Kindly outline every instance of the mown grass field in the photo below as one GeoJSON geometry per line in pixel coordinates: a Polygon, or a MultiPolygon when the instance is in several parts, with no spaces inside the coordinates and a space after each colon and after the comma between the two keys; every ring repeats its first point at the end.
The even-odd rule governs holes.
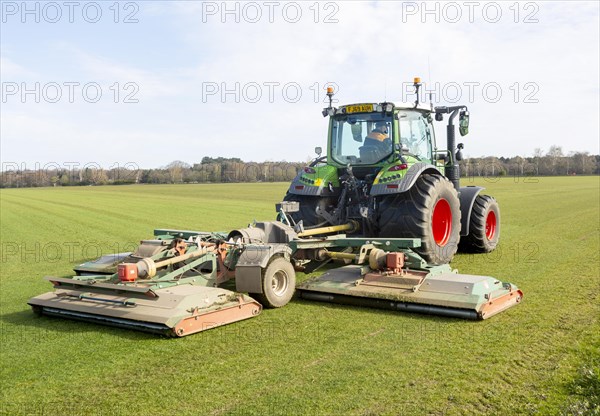
{"type": "Polygon", "coordinates": [[[142,333],[77,322],[34,316],[26,303],[29,298],[52,289],[42,275],[68,275],[73,264],[100,254],[125,250],[160,227],[201,230],[230,230],[253,221],[274,218],[274,204],[284,195],[287,184],[250,184],[96,187],[0,190],[2,251],[0,291],[1,325],[0,413],[4,414],[67,415],[159,414],[164,415],[361,415],[558,414],[589,410],[599,387],[600,329],[599,319],[600,185],[598,177],[488,180],[465,183],[483,185],[498,199],[502,212],[502,243],[492,255],[458,255],[452,264],[464,273],[487,274],[516,284],[526,293],[522,304],[487,321],[473,322],[295,300],[281,310],[265,310],[259,317],[180,339],[166,339],[142,333]]]}

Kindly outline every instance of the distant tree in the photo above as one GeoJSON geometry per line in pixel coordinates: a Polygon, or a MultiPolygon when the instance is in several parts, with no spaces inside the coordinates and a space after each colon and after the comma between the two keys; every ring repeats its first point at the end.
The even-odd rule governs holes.
{"type": "Polygon", "coordinates": [[[94,172],[94,174],[92,178],[93,184],[98,185],[104,185],[109,182],[108,181],[108,176],[105,170],[103,169],[99,169],[94,172]]]}
{"type": "Polygon", "coordinates": [[[222,158],[224,157],[213,158],[206,156],[201,160],[201,164],[212,164],[214,163],[221,164],[225,162],[239,163],[243,163],[242,159],[236,158],[222,158]]]}
{"type": "Polygon", "coordinates": [[[562,147],[556,145],[552,145],[549,149],[546,155],[555,158],[564,156],[564,154],[562,148],[562,147]]]}
{"type": "Polygon", "coordinates": [[[179,183],[183,182],[183,171],[191,168],[191,166],[184,162],[178,160],[170,163],[166,166],[170,176],[171,183],[179,183]]]}

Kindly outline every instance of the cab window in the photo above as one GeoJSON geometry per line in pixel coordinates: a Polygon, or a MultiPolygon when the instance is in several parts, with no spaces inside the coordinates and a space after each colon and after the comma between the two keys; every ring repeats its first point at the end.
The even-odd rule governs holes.
{"type": "Polygon", "coordinates": [[[414,111],[401,111],[398,116],[399,120],[399,125],[400,141],[407,154],[415,157],[421,160],[431,161],[431,143],[432,141],[430,125],[420,112],[414,111]]]}
{"type": "Polygon", "coordinates": [[[389,157],[392,153],[392,116],[380,113],[360,113],[362,114],[340,115],[333,118],[331,126],[331,155],[335,161],[342,164],[363,165],[375,164],[389,157]]]}

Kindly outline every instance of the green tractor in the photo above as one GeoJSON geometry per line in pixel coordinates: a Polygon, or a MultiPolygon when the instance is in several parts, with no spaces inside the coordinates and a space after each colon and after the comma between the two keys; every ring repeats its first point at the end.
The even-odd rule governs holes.
{"type": "Polygon", "coordinates": [[[292,182],[280,208],[282,212],[281,219],[302,230],[318,227],[341,225],[353,220],[360,225],[355,232],[367,237],[421,238],[421,247],[416,250],[429,264],[437,265],[449,263],[457,251],[481,253],[491,252],[496,248],[500,234],[500,213],[498,204],[494,198],[480,193],[484,188],[476,186],[460,187],[458,163],[462,158],[463,143],[456,144],[454,122],[458,115],[460,136],[468,134],[469,114],[466,105],[429,108],[418,103],[420,80],[416,77],[414,83],[417,99],[414,103],[400,105],[389,102],[352,104],[336,108],[332,106],[333,89],[328,88],[329,106],[323,110],[323,116],[329,117],[328,151],[326,156],[321,156],[321,148],[316,148],[317,158],[308,166],[304,167],[292,182]],[[438,149],[432,120],[442,121],[448,114],[446,151],[438,149]]]}

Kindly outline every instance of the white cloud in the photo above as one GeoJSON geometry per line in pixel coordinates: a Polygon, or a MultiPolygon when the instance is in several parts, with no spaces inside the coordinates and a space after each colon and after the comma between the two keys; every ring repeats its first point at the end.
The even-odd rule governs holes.
{"type": "Polygon", "coordinates": [[[36,72],[21,65],[20,65],[9,58],[5,56],[0,56],[0,79],[6,82],[13,79],[34,78],[38,75],[36,72]]]}

